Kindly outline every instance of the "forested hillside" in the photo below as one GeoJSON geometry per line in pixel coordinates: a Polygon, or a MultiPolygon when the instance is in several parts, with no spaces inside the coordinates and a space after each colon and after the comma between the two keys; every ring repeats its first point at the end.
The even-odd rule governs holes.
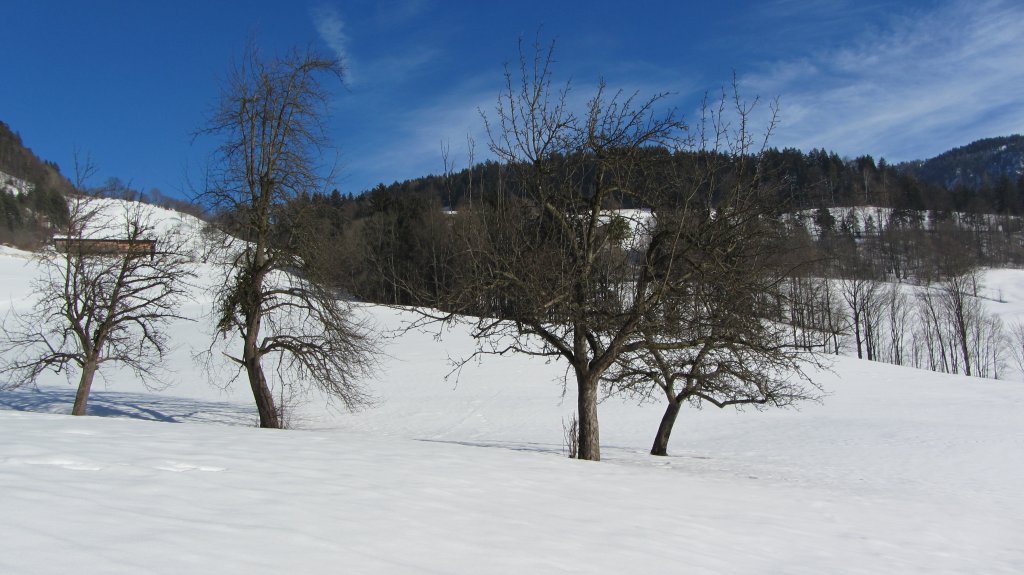
{"type": "MultiPolygon", "coordinates": [[[[984,290],[980,269],[1024,266],[1024,179],[1002,188],[952,189],[922,181],[914,175],[867,156],[849,160],[818,150],[807,153],[789,149],[767,151],[759,157],[761,201],[785,245],[770,265],[787,286],[760,301],[761,312],[791,327],[792,345],[832,354],[853,353],[862,358],[955,373],[998,377],[1010,358],[1011,336],[1022,328],[1002,324],[988,315],[980,299],[997,296],[984,290]]],[[[460,172],[380,186],[360,196],[304,195],[289,206],[310,226],[302,233],[326,239],[330,248],[311,250],[304,255],[340,290],[366,302],[433,307],[464,287],[465,270],[481,255],[465,240],[475,216],[515,197],[516,167],[488,162],[460,172]]],[[[683,203],[689,190],[670,185],[715,164],[714,190],[700,200],[711,214],[743,170],[729,159],[698,154],[672,154],[660,149],[647,149],[655,159],[643,165],[661,167],[631,175],[668,191],[683,203]]],[[[603,206],[609,215],[604,232],[624,239],[623,230],[615,231],[615,220],[624,226],[644,212],[659,208],[637,203],[634,195],[611,194],[603,206]]],[[[529,235],[509,242],[503,250],[528,250],[529,235]]],[[[622,241],[615,249],[625,251],[625,259],[643,257],[622,241]]],[[[584,189],[593,174],[582,175],[584,189]]]]}
{"type": "MultiPolygon", "coordinates": [[[[798,209],[868,205],[901,209],[952,211],[1024,215],[1024,176],[1018,171],[1022,154],[1013,152],[1024,148],[1024,136],[990,139],[950,151],[926,162],[896,165],[865,155],[850,159],[822,149],[805,152],[792,148],[767,150],[761,157],[765,178],[764,183],[787,208],[798,209]],[[969,183],[935,176],[941,166],[945,172],[979,175],[969,183]]],[[[473,167],[445,175],[432,175],[387,185],[382,184],[355,199],[378,204],[389,202],[389,197],[415,195],[435,199],[448,208],[457,209],[466,202],[499,188],[505,175],[502,166],[496,162],[484,162],[473,167]]],[[[677,163],[682,168],[693,159],[691,154],[677,154],[677,163]]],[[[617,207],[629,208],[638,207],[621,197],[617,207]]],[[[651,149],[650,154],[669,154],[665,150],[651,149]]]]}
{"type": "Polygon", "coordinates": [[[1024,135],[981,139],[964,146],[955,148],[928,160],[908,163],[900,166],[924,181],[950,188],[967,188],[973,190],[1010,187],[1024,175],[1024,135]]]}
{"type": "MultiPolygon", "coordinates": [[[[765,151],[760,160],[764,198],[790,229],[793,243],[811,251],[816,273],[838,275],[857,272],[903,280],[930,281],[965,262],[975,265],[1016,267],[1024,264],[1020,217],[1024,212],[1024,178],[974,190],[961,186],[952,189],[923,181],[914,174],[866,155],[847,161],[824,150],[801,151],[786,149],[765,151]],[[840,210],[867,205],[876,210],[840,210]]],[[[446,252],[447,237],[459,212],[490,203],[510,185],[510,168],[495,162],[486,162],[458,172],[381,185],[359,196],[335,193],[306,195],[292,205],[320,236],[330,238],[332,249],[309,254],[327,268],[336,284],[355,296],[372,301],[408,304],[419,303],[408,286],[441,286],[451,275],[445,266],[458,264],[458,255],[446,252]]],[[[663,157],[664,174],[641,172],[634,177],[652,179],[688,171],[702,159],[696,154],[678,154],[672,158],[666,150],[650,149],[646,153],[663,157]]],[[[617,194],[606,202],[605,209],[646,209],[627,194],[617,194]]],[[[732,182],[727,174],[717,180],[723,188],[732,182]]]]}
{"type": "MultiPolygon", "coordinates": [[[[963,304],[976,301],[983,290],[977,280],[980,267],[1024,267],[1024,177],[1012,178],[1024,140],[1017,136],[980,141],[917,164],[895,166],[867,155],[847,160],[824,150],[767,149],[756,156],[761,201],[786,242],[785,256],[773,265],[788,266],[786,295],[764,303],[775,317],[793,327],[793,343],[834,353],[853,352],[862,357],[941,370],[997,376],[1002,360],[994,351],[1016,326],[998,326],[986,318],[977,304],[967,310],[963,304]]],[[[518,165],[489,161],[458,171],[379,186],[363,194],[299,194],[274,217],[302,223],[275,241],[295,244],[314,271],[339,291],[368,302],[438,307],[444,296],[460,288],[467,255],[456,239],[464,232],[468,216],[516,196],[518,165]]],[[[35,246],[67,217],[65,196],[73,187],[54,164],[38,159],[5,124],[0,123],[0,172],[6,174],[0,241],[14,245],[35,246]]],[[[742,159],[707,151],[671,153],[661,147],[642,148],[644,169],[628,175],[621,190],[608,193],[601,206],[611,214],[654,210],[627,189],[642,185],[665,190],[667,200],[679,202],[692,190],[678,184],[698,174],[714,182],[702,200],[711,211],[742,174],[742,159]]],[[[148,195],[113,179],[90,192],[94,195],[147,201],[199,214],[200,209],[155,191],[148,195]]],[[[579,164],[579,186],[593,187],[596,174],[584,158],[554,158],[551,170],[579,164]]]]}
{"type": "Polygon", "coordinates": [[[56,164],[41,160],[23,144],[20,136],[4,123],[0,121],[0,181],[0,216],[0,242],[28,247],[34,246],[47,235],[51,225],[63,223],[67,217],[67,208],[65,197],[72,189],[72,185],[60,172],[56,164]]]}

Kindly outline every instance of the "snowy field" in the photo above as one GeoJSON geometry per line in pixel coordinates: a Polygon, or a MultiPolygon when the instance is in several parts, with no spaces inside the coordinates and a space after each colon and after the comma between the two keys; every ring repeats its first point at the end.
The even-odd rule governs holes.
{"type": "MultiPolygon", "coordinates": [[[[208,295],[199,288],[185,311],[200,322],[174,324],[173,386],[156,392],[116,369],[98,381],[89,406],[94,417],[70,418],[74,387],[61,376],[49,376],[37,390],[0,391],[0,574],[268,573],[801,573],[1024,573],[1024,383],[952,376],[838,357],[832,371],[815,374],[829,395],[796,411],[683,411],[666,459],[646,455],[663,407],[608,399],[601,406],[602,463],[568,460],[563,453],[563,421],[575,410],[572,390],[562,397],[562,366],[524,358],[494,358],[466,368],[458,380],[447,379],[448,357],[469,354],[473,342],[458,328],[440,339],[415,331],[385,341],[384,370],[369,384],[377,405],[353,415],[334,409],[315,396],[299,397],[291,418],[295,431],[259,430],[245,381],[226,387],[192,362],[192,354],[209,346],[208,295]]],[[[34,268],[24,253],[0,248],[0,305],[26,307],[34,268]]],[[[1011,319],[1024,311],[1024,272],[1002,270],[988,274],[988,285],[1007,301],[992,309],[1011,319]]],[[[384,333],[413,318],[393,310],[365,306],[360,311],[384,333]]],[[[203,263],[200,278],[213,278],[213,270],[203,263]]]]}

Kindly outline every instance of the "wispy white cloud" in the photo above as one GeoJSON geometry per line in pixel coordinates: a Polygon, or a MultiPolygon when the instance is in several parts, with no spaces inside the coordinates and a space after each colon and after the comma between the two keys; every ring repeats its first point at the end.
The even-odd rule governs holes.
{"type": "Polygon", "coordinates": [[[399,52],[373,60],[373,77],[384,82],[397,83],[421,73],[441,52],[440,50],[429,46],[424,45],[405,52],[399,52]]]}
{"type": "Polygon", "coordinates": [[[311,10],[316,31],[322,40],[346,68],[348,79],[351,83],[352,77],[352,63],[349,51],[349,38],[345,31],[345,24],[341,16],[333,6],[322,5],[311,10]]]}
{"type": "Polygon", "coordinates": [[[378,117],[378,130],[368,139],[364,137],[360,145],[349,147],[343,162],[343,171],[352,185],[365,188],[376,184],[440,173],[445,169],[443,154],[447,151],[450,168],[461,169],[467,166],[472,151],[475,160],[479,161],[487,157],[486,136],[478,109],[493,108],[496,95],[493,81],[485,83],[475,79],[469,79],[430,100],[413,105],[389,110],[378,117]],[[471,150],[470,140],[475,142],[475,149],[471,150]]]}
{"type": "Polygon", "coordinates": [[[1015,0],[982,2],[950,1],[932,12],[896,16],[883,28],[863,32],[842,48],[775,64],[762,72],[743,77],[743,84],[761,94],[778,94],[782,103],[782,121],[774,144],[801,148],[826,147],[847,154],[868,153],[897,161],[928,157],[978,138],[1024,132],[1024,110],[1020,95],[1024,93],[1024,5],[1015,0]]]}
{"type": "MultiPolygon", "coordinates": [[[[383,173],[408,173],[408,178],[428,173],[439,173],[443,168],[442,152],[447,152],[447,160],[454,169],[466,168],[471,163],[493,158],[487,146],[489,142],[484,117],[493,124],[497,122],[495,109],[502,86],[500,72],[494,70],[466,79],[432,100],[391,115],[396,133],[387,147],[366,160],[383,173]]],[[[634,93],[642,101],[659,92],[651,82],[637,77],[623,78],[620,85],[611,84],[606,88],[605,99],[616,97],[620,105],[634,93]]],[[[596,82],[572,82],[566,97],[566,106],[573,114],[584,115],[591,98],[598,92],[596,82]]],[[[663,100],[665,112],[672,106],[672,97],[663,100]]]]}
{"type": "MultiPolygon", "coordinates": [[[[504,83],[499,68],[468,76],[423,100],[407,102],[401,107],[394,106],[377,113],[372,134],[363,133],[359,141],[345,148],[343,161],[344,183],[360,190],[376,184],[441,173],[447,160],[451,169],[460,170],[472,163],[492,159],[484,118],[496,123],[495,107],[504,83]]],[[[666,85],[660,82],[654,69],[647,67],[626,66],[614,70],[605,96],[609,98],[618,93],[619,102],[636,92],[639,98],[645,98],[664,90],[666,85]]],[[[582,115],[597,89],[596,79],[592,82],[572,81],[565,105],[574,113],[582,115]]],[[[674,93],[664,100],[664,109],[671,107],[675,98],[674,93]]],[[[349,102],[357,108],[362,109],[366,102],[349,102]]],[[[559,74],[554,81],[566,80],[559,74]]],[[[352,96],[361,97],[357,89],[352,96]]],[[[676,83],[681,85],[682,81],[675,77],[676,83]]]]}
{"type": "Polygon", "coordinates": [[[382,23],[391,24],[402,24],[419,17],[428,9],[429,5],[427,0],[392,0],[388,1],[379,1],[376,3],[377,9],[377,17],[382,23]]]}
{"type": "MultiPolygon", "coordinates": [[[[350,86],[362,85],[376,87],[399,84],[415,76],[444,52],[428,42],[404,38],[386,43],[386,50],[380,50],[380,42],[361,42],[357,61],[352,45],[352,37],[347,30],[351,27],[335,6],[324,4],[311,10],[310,14],[319,37],[344,65],[346,69],[346,83],[350,86]]],[[[378,16],[359,21],[351,25],[360,29],[365,37],[366,33],[381,34],[391,26],[408,22],[423,14],[426,4],[424,0],[400,0],[378,3],[378,16]]]]}

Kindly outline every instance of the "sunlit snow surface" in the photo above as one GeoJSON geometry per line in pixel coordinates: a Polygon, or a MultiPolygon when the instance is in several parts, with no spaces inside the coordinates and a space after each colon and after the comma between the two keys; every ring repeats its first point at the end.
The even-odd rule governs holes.
{"type": "MultiPolygon", "coordinates": [[[[646,456],[662,407],[609,400],[600,405],[603,463],[571,461],[562,456],[563,420],[573,412],[574,394],[561,395],[562,366],[521,358],[494,358],[466,367],[458,380],[447,379],[449,357],[470,353],[472,341],[459,328],[439,339],[414,331],[386,342],[385,369],[371,385],[377,405],[355,414],[342,413],[311,394],[291,418],[298,431],[266,431],[253,428],[256,418],[245,382],[213,385],[190,357],[209,346],[209,296],[199,288],[185,310],[201,322],[174,324],[173,386],[157,393],[116,369],[96,385],[89,418],[67,417],[75,390],[62,376],[49,376],[38,389],[0,392],[0,574],[69,573],[466,573],[1023,573],[1024,563],[1024,385],[1016,373],[1002,381],[957,377],[843,358],[817,377],[829,394],[821,404],[804,404],[799,411],[684,411],[665,459],[646,456]]],[[[31,294],[32,263],[23,254],[5,248],[0,251],[0,304],[23,308],[31,294]]],[[[989,272],[988,286],[1007,301],[990,305],[1008,319],[1024,310],[1024,272],[989,272]]],[[[397,311],[368,307],[360,311],[384,332],[414,318],[397,311]]],[[[201,284],[215,276],[214,268],[200,264],[201,284]]]]}

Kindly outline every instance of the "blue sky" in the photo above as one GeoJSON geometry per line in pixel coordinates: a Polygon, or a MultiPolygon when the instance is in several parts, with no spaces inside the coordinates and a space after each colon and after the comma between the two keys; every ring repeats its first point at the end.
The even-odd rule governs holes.
{"type": "Polygon", "coordinates": [[[717,90],[736,73],[745,96],[780,100],[780,125],[771,142],[775,147],[826,148],[847,156],[869,154],[895,161],[926,158],[983,137],[1024,133],[1024,3],[1017,0],[875,2],[871,0],[824,0],[704,1],[472,2],[428,0],[245,2],[210,1],[146,2],[32,0],[3,5],[0,119],[20,133],[27,146],[71,175],[75,150],[90,156],[99,169],[91,185],[116,176],[138,188],[185,196],[215,141],[191,139],[216,101],[225,72],[253,36],[266,54],[311,45],[342,58],[348,70],[347,81],[336,89],[329,129],[341,156],[336,187],[356,194],[375,185],[442,171],[442,148],[447,145],[452,162],[464,166],[468,137],[476,141],[476,159],[486,158],[486,142],[479,111],[492,109],[502,82],[503,64],[515,58],[518,38],[556,40],[556,79],[572,81],[574,94],[583,101],[602,76],[611,87],[648,94],[667,90],[677,110],[692,119],[706,90],[717,90]]]}

